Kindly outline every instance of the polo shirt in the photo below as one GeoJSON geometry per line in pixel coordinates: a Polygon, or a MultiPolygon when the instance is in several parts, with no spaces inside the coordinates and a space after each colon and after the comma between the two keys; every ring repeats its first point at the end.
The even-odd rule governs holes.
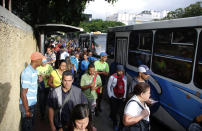
{"type": "MultiPolygon", "coordinates": [[[[83,76],[82,74],[80,86],[84,86],[89,85],[93,82],[94,75],[92,76],[87,73],[86,72],[83,76]]],[[[83,90],[83,92],[84,94],[87,99],[97,99],[97,95],[96,90],[92,90],[89,88],[85,90],[83,90]]],[[[102,82],[100,77],[98,74],[96,77],[95,83],[95,87],[98,86],[102,86],[102,82]]]]}
{"type": "Polygon", "coordinates": [[[50,78],[45,77],[48,75],[49,76],[53,69],[51,65],[47,64],[45,66],[41,66],[37,67],[38,75],[42,75],[45,86],[45,88],[46,88],[50,87],[48,85],[48,79],[50,78]]]}
{"type": "Polygon", "coordinates": [[[109,72],[109,66],[107,62],[103,62],[103,63],[99,60],[95,61],[94,63],[96,71],[102,71],[109,72]]]}
{"type": "MultiPolygon", "coordinates": [[[[28,89],[26,96],[27,96],[28,106],[31,106],[36,104],[37,102],[37,96],[38,82],[37,84],[38,79],[38,75],[36,74],[38,74],[37,70],[36,70],[30,65],[28,65],[21,74],[21,87],[25,89],[28,89]]],[[[20,104],[22,104],[22,101],[20,97],[20,104]]]]}
{"type": "MultiPolygon", "coordinates": [[[[135,117],[141,114],[142,109],[137,103],[138,102],[143,106],[141,107],[144,107],[145,110],[146,108],[149,112],[150,113],[149,107],[145,104],[143,105],[140,101],[136,95],[134,95],[127,103],[124,110],[124,114],[131,115],[129,116],[135,117]],[[136,100],[137,102],[133,101],[130,100],[136,100]]],[[[147,117],[143,118],[145,120],[149,121],[149,114],[147,117]]]]}

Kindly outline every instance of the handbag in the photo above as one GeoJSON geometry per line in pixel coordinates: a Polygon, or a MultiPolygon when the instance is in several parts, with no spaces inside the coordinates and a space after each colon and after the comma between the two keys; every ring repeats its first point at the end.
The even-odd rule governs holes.
{"type": "MultiPolygon", "coordinates": [[[[147,121],[143,119],[141,120],[137,123],[133,125],[128,126],[124,126],[122,130],[123,131],[149,131],[150,129],[150,123],[147,121]]],[[[142,108],[143,111],[144,109],[140,104],[140,103],[135,100],[132,100],[128,102],[126,106],[131,102],[134,101],[142,108]]]]}

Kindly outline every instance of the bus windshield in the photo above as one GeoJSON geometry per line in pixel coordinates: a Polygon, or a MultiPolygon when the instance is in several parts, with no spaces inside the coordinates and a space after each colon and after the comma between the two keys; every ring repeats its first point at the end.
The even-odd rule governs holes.
{"type": "Polygon", "coordinates": [[[106,50],[106,35],[95,35],[97,36],[93,36],[92,39],[92,46],[94,46],[95,50],[95,54],[98,55],[102,52],[105,52],[106,50]]]}

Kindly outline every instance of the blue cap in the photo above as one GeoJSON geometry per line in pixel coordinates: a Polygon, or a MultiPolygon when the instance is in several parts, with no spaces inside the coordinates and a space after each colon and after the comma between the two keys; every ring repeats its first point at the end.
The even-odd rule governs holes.
{"type": "Polygon", "coordinates": [[[100,55],[101,57],[106,56],[108,56],[107,53],[103,52],[101,52],[100,55]]]}
{"type": "Polygon", "coordinates": [[[140,65],[138,68],[138,72],[140,72],[148,75],[152,75],[154,73],[147,67],[149,66],[144,65],[140,65]]]}
{"type": "Polygon", "coordinates": [[[117,71],[124,71],[124,66],[122,65],[117,65],[116,67],[117,71]]]}

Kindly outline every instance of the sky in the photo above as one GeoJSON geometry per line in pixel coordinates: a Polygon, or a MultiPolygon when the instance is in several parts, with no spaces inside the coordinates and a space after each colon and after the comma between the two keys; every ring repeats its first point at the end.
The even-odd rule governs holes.
{"type": "Polygon", "coordinates": [[[114,5],[110,4],[104,0],[95,0],[92,2],[88,3],[84,12],[84,13],[91,14],[93,19],[101,19],[105,20],[107,16],[109,16],[115,13],[125,13],[123,12],[130,13],[139,13],[144,10],[151,10],[160,11],[164,10],[173,11],[178,8],[184,8],[199,1],[202,1],[202,0],[118,0],[116,3],[112,4],[114,5]]]}

